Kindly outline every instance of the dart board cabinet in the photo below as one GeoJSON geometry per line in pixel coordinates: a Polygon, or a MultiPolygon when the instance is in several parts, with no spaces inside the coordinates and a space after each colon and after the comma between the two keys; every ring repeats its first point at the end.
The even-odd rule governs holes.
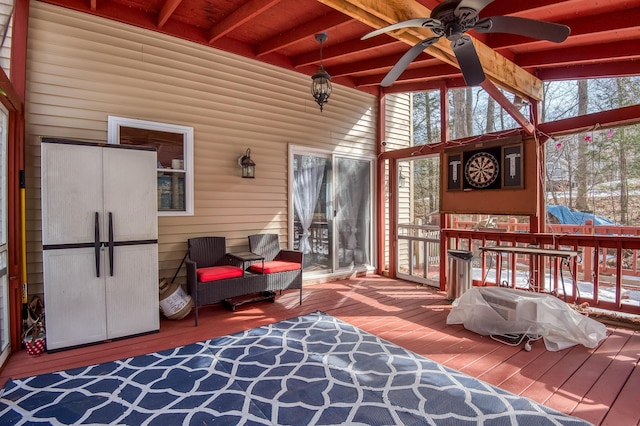
{"type": "Polygon", "coordinates": [[[537,198],[536,172],[537,174],[535,140],[525,142],[520,136],[478,143],[474,143],[467,146],[451,148],[444,151],[441,158],[442,166],[441,209],[445,212],[463,212],[505,214],[517,213],[522,214],[535,214],[537,198]],[[524,186],[528,175],[531,183],[529,187],[524,186]]]}

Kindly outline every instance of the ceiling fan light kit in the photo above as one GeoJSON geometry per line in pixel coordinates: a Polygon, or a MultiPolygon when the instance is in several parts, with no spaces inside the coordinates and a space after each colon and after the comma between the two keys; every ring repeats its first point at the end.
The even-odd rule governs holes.
{"type": "Polygon", "coordinates": [[[466,84],[472,86],[481,84],[486,77],[471,37],[464,34],[471,29],[479,33],[506,33],[524,36],[559,43],[564,41],[569,36],[570,28],[564,25],[525,18],[506,16],[495,16],[480,19],[478,15],[492,0],[445,0],[433,9],[429,18],[416,18],[396,23],[371,32],[361,38],[364,40],[396,29],[416,27],[429,28],[436,36],[424,39],[406,52],[388,73],[382,81],[380,86],[387,87],[392,85],[414,59],[427,48],[437,42],[441,37],[445,37],[450,43],[466,84]]]}

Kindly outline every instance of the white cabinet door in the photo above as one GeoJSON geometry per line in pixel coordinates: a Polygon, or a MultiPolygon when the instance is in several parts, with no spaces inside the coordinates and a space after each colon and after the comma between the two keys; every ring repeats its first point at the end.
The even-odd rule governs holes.
{"type": "Polygon", "coordinates": [[[102,189],[102,150],[92,146],[87,146],[56,143],[42,143],[42,197],[43,245],[89,243],[94,240],[95,212],[99,212],[99,221],[102,221],[103,204],[102,189]]]}
{"type": "Polygon", "coordinates": [[[109,338],[115,338],[159,330],[159,310],[157,252],[157,244],[147,244],[143,245],[119,246],[115,248],[114,269],[114,276],[106,275],[107,334],[109,338]]]}
{"type": "MultiPolygon", "coordinates": [[[[106,147],[104,151],[103,162],[104,178],[105,232],[108,232],[109,216],[111,213],[114,245],[113,252],[113,276],[111,276],[111,264],[106,265],[107,334],[109,338],[113,338],[159,330],[158,262],[157,241],[151,244],[147,242],[157,240],[157,159],[155,151],[145,151],[106,147]],[[138,241],[136,245],[125,245],[121,243],[138,241]]],[[[112,262],[109,254],[106,262],[112,262]]]]}
{"type": "Polygon", "coordinates": [[[125,241],[157,239],[157,157],[155,151],[148,151],[105,147],[103,159],[104,181],[104,211],[105,217],[104,224],[108,227],[108,214],[112,214],[115,241],[125,241]]]}
{"type": "Polygon", "coordinates": [[[68,248],[60,250],[44,250],[43,255],[43,271],[45,278],[46,336],[47,349],[51,350],[93,342],[105,340],[107,336],[105,300],[105,290],[104,271],[100,277],[96,277],[94,248],[68,248]]]}

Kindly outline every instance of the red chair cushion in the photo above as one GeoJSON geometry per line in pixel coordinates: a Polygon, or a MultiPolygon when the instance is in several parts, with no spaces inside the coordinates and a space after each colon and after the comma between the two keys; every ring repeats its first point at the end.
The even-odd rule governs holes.
{"type": "Polygon", "coordinates": [[[198,282],[206,282],[225,279],[230,278],[241,277],[243,274],[243,269],[239,267],[227,265],[222,266],[217,266],[202,268],[197,269],[198,282]]]}
{"type": "Polygon", "coordinates": [[[281,272],[297,270],[302,269],[302,264],[294,262],[278,261],[269,261],[264,263],[264,271],[262,267],[262,262],[258,262],[251,265],[250,268],[251,271],[265,274],[281,272]]]}

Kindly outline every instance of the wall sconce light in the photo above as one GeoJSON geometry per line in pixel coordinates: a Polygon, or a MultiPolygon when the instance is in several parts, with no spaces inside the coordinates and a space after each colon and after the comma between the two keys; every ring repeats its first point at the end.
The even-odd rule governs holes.
{"type": "Polygon", "coordinates": [[[255,168],[256,164],[252,160],[250,156],[251,153],[250,148],[247,148],[245,155],[241,156],[238,161],[242,169],[242,178],[255,178],[255,168]]]}
{"type": "Polygon", "coordinates": [[[322,52],[323,42],[325,42],[327,38],[326,32],[315,34],[315,38],[320,44],[320,64],[317,72],[312,77],[311,92],[315,100],[320,107],[321,113],[323,110],[323,105],[327,102],[332,90],[331,82],[330,81],[331,77],[324,69],[322,65],[322,52]]]}

